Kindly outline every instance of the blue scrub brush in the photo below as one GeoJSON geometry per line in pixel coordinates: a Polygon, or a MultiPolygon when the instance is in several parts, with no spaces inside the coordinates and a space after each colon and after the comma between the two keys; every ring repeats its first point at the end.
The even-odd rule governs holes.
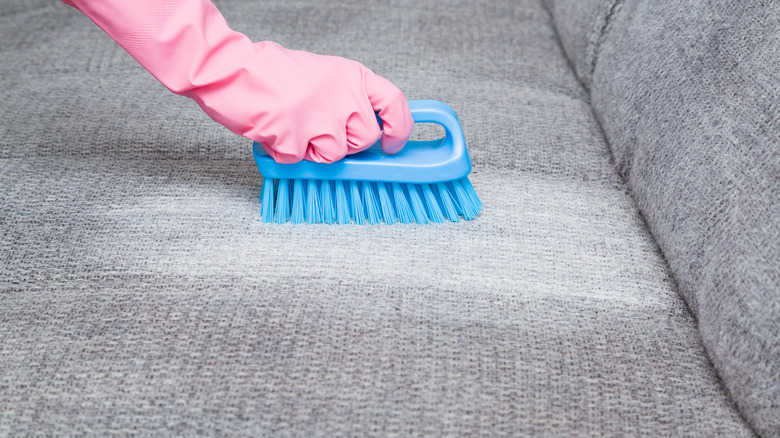
{"type": "Polygon", "coordinates": [[[290,223],[358,224],[400,223],[443,223],[446,219],[455,222],[475,219],[483,206],[467,176],[472,169],[460,123],[454,110],[444,103],[433,100],[417,100],[408,102],[415,123],[437,123],[444,127],[445,137],[430,141],[409,141],[399,153],[392,155],[383,153],[378,142],[370,148],[331,164],[303,161],[293,164],[280,164],[273,160],[256,141],[253,146],[253,154],[263,179],[260,201],[263,222],[290,223]]]}

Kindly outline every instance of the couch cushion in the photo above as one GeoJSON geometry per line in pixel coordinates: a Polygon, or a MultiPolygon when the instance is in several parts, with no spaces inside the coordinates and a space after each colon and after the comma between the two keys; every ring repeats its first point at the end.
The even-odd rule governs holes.
{"type": "Polygon", "coordinates": [[[536,1],[464,2],[449,8],[423,1],[335,4],[279,1],[219,1],[230,23],[255,39],[272,39],[289,47],[355,58],[397,83],[411,98],[437,98],[452,104],[462,119],[474,162],[472,179],[487,208],[474,222],[423,226],[283,226],[261,223],[258,201],[261,181],[250,156],[250,142],[211,122],[194,103],[168,93],[84,17],[57,3],[22,15],[0,16],[0,130],[0,293],[0,435],[289,435],[293,436],[580,435],[751,435],[750,430],[731,404],[705,354],[691,314],[673,288],[663,260],[610,161],[609,153],[584,92],[562,54],[547,14],[536,1]]]}
{"type": "MultiPolygon", "coordinates": [[[[580,16],[580,2],[556,2],[554,9],[562,40],[574,38],[593,29],[605,29],[599,46],[588,49],[599,56],[585,81],[592,81],[591,90],[594,108],[602,124],[620,170],[667,259],[682,294],[697,318],[707,350],[739,407],[752,426],[763,436],[780,436],[780,69],[780,3],[772,2],[744,4],[724,1],[669,4],[651,1],[623,3],[615,0],[599,2],[588,16],[597,17],[599,11],[610,8],[617,12],[599,22],[571,27],[572,19],[557,19],[572,14],[580,16]]],[[[575,59],[584,56],[578,48],[568,54],[575,59]]]]}

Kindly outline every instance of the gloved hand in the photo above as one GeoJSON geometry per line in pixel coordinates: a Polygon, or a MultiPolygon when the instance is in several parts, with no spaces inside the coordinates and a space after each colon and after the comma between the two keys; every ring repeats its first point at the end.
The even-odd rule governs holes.
{"type": "Polygon", "coordinates": [[[193,98],[210,117],[236,133],[261,143],[269,154],[278,162],[293,163],[304,159],[321,162],[332,162],[371,146],[381,135],[374,113],[377,110],[384,126],[381,145],[386,153],[395,153],[402,148],[409,136],[413,122],[405,97],[399,89],[361,64],[347,59],[289,50],[273,42],[252,43],[245,35],[231,30],[216,7],[208,0],[61,0],[86,14],[172,92],[193,98]]]}

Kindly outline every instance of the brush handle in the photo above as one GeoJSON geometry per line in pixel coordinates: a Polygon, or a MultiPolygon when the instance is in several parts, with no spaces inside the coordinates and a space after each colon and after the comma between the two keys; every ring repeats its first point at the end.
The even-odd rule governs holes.
{"type": "MultiPolygon", "coordinates": [[[[454,142],[458,139],[462,139],[463,135],[458,116],[452,108],[442,102],[435,100],[428,99],[426,100],[412,100],[408,102],[414,123],[435,123],[441,125],[445,130],[445,141],[450,141],[454,142]]],[[[378,141],[368,149],[381,150],[380,141],[378,141]]],[[[383,127],[383,122],[377,113],[376,115],[377,121],[381,130],[383,127]]]]}
{"type": "Polygon", "coordinates": [[[408,102],[415,123],[437,123],[445,129],[445,137],[429,141],[408,141],[405,147],[398,153],[389,155],[382,152],[379,141],[366,150],[346,157],[335,163],[318,163],[307,161],[291,164],[276,163],[256,141],[253,146],[253,153],[260,172],[264,177],[295,179],[365,180],[391,182],[422,183],[430,183],[456,180],[467,175],[471,169],[471,163],[467,152],[465,140],[458,117],[452,108],[441,102],[434,100],[412,100],[408,102]]]}
{"type": "Polygon", "coordinates": [[[441,125],[445,130],[445,142],[452,142],[455,148],[465,147],[465,141],[460,123],[457,115],[451,107],[437,100],[414,100],[408,102],[413,117],[414,123],[435,123],[441,125]]]}

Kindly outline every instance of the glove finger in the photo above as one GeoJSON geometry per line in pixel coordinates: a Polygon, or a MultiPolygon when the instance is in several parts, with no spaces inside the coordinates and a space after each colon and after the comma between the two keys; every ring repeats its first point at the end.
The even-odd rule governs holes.
{"type": "Polygon", "coordinates": [[[296,136],[290,135],[286,136],[283,135],[279,136],[273,136],[269,137],[265,136],[258,138],[252,138],[261,144],[263,148],[276,162],[288,164],[296,163],[304,159],[306,152],[307,146],[306,142],[296,136]]]}
{"type": "Polygon", "coordinates": [[[346,140],[348,149],[347,154],[357,153],[370,147],[379,139],[382,133],[376,119],[374,112],[368,106],[367,111],[353,113],[348,119],[346,125],[346,140]]]}
{"type": "Polygon", "coordinates": [[[383,122],[383,130],[381,144],[383,151],[390,154],[398,152],[406,143],[411,133],[413,125],[413,119],[406,99],[400,89],[386,79],[366,69],[365,83],[368,97],[374,110],[379,112],[379,116],[383,122]]]}
{"type": "Polygon", "coordinates": [[[342,124],[333,124],[331,128],[326,132],[315,136],[310,139],[306,148],[305,159],[312,161],[324,163],[332,163],[345,157],[348,151],[346,136],[346,127],[342,124]]]}

